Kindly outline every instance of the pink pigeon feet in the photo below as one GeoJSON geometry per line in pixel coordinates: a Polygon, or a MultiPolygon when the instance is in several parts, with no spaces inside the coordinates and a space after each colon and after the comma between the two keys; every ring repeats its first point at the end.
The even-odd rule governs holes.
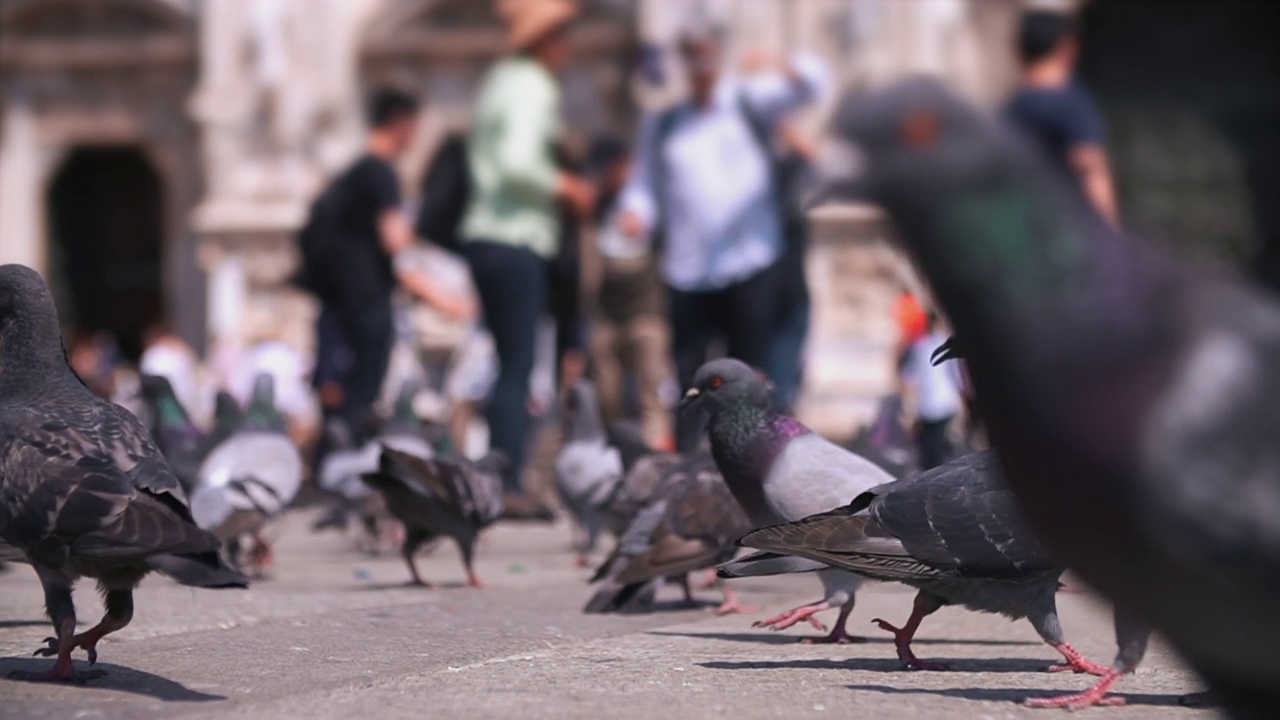
{"type": "Polygon", "coordinates": [[[704,576],[701,582],[693,587],[697,590],[708,590],[718,586],[720,581],[714,568],[708,568],[704,570],[704,576]]]}
{"type": "Polygon", "coordinates": [[[1039,708],[1059,708],[1071,710],[1077,710],[1097,706],[1117,706],[1126,704],[1123,698],[1106,695],[1110,689],[1122,675],[1113,669],[1109,669],[1095,685],[1081,693],[1048,698],[1032,698],[1025,700],[1024,704],[1028,707],[1039,708]]]}
{"type": "Polygon", "coordinates": [[[1087,659],[1069,644],[1064,643],[1054,646],[1062,655],[1067,662],[1052,665],[1046,670],[1052,673],[1068,671],[1078,673],[1083,673],[1098,676],[1104,676],[1111,671],[1111,667],[1093,662],[1087,659]]]}
{"type": "Polygon", "coordinates": [[[894,634],[897,654],[905,669],[910,670],[939,671],[945,671],[951,668],[946,664],[923,660],[916,657],[909,646],[914,636],[915,629],[909,621],[906,627],[899,628],[881,619],[877,618],[871,621],[881,629],[894,634]]]}
{"type": "Polygon", "coordinates": [[[752,614],[758,612],[757,608],[742,603],[735,592],[726,587],[723,590],[724,600],[715,610],[716,615],[741,614],[752,614]]]}
{"type": "Polygon", "coordinates": [[[827,631],[827,626],[812,616],[829,608],[825,602],[813,604],[799,607],[760,621],[755,622],[752,626],[758,628],[768,628],[775,631],[788,628],[802,621],[807,622],[820,631],[827,631]]]}

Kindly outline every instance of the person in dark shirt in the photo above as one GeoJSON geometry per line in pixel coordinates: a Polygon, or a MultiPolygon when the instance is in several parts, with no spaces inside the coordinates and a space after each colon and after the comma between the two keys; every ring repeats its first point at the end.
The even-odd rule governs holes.
{"type": "Polygon", "coordinates": [[[363,431],[386,374],[394,335],[392,293],[397,283],[446,314],[464,317],[473,313],[470,301],[445,295],[422,275],[398,270],[395,258],[414,243],[414,232],[401,209],[400,182],[391,163],[404,151],[413,136],[418,107],[415,98],[396,90],[381,90],[374,95],[369,112],[370,131],[365,154],[336,178],[326,192],[332,205],[331,227],[326,233],[334,239],[326,251],[324,282],[315,287],[321,306],[317,324],[316,368],[313,378],[326,418],[340,416],[354,433],[363,431]]]}
{"type": "Polygon", "coordinates": [[[1017,50],[1022,69],[1019,87],[1008,100],[1004,109],[1005,117],[1026,132],[1030,138],[1042,148],[1049,160],[1059,167],[1078,184],[1083,194],[1099,214],[1114,224],[1117,220],[1117,210],[1112,177],[1104,144],[1103,122],[1093,100],[1073,79],[1079,48],[1075,22],[1069,15],[1039,10],[1026,13],[1021,20],[1017,41],[1017,50]]]}

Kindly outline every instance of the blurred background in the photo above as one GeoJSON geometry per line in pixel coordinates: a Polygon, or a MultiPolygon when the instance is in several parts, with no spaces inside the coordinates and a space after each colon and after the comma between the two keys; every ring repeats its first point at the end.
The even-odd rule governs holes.
{"type": "MultiPolygon", "coordinates": [[[[483,74],[503,52],[504,31],[493,3],[482,0],[3,0],[0,4],[0,260],[37,267],[55,288],[75,362],[125,368],[137,362],[159,327],[192,348],[201,380],[187,401],[206,418],[217,386],[248,387],[236,374],[250,352],[267,342],[286,348],[305,377],[312,363],[315,302],[288,282],[299,260],[296,235],[317,192],[363,150],[366,98],[378,86],[407,88],[421,100],[421,121],[397,168],[410,206],[437,144],[451,131],[466,130],[483,74]]],[[[1078,76],[1101,108],[1123,222],[1206,261],[1237,264],[1268,279],[1280,273],[1280,2],[945,0],[588,0],[570,31],[575,53],[560,75],[566,145],[585,149],[601,133],[631,138],[643,112],[667,105],[684,91],[675,42],[690,17],[711,18],[726,30],[726,56],[801,49],[821,57],[838,92],[873,87],[915,72],[937,75],[986,105],[998,105],[1018,80],[1013,34],[1022,13],[1034,6],[1078,13],[1081,51],[1078,76]]],[[[889,230],[873,207],[825,206],[813,211],[806,269],[813,309],[798,416],[821,431],[846,437],[872,414],[876,399],[893,389],[900,328],[893,311],[902,287],[915,287],[910,270],[888,242],[889,230]]],[[[406,307],[392,378],[419,374],[438,397],[423,400],[426,414],[445,415],[444,376],[471,327],[419,304],[406,307]]],[[[424,245],[421,263],[444,285],[466,288],[467,272],[455,256],[424,245]]],[[[823,126],[841,93],[832,91],[796,116],[795,125],[823,148],[823,126]]],[[[582,294],[593,293],[591,240],[584,240],[582,294]]]]}

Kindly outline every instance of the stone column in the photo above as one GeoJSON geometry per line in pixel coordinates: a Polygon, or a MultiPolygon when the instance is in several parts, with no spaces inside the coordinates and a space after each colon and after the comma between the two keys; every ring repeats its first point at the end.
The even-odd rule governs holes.
{"type": "Polygon", "coordinates": [[[13,92],[8,101],[3,124],[4,131],[0,141],[0,263],[20,263],[45,273],[40,212],[44,205],[40,196],[40,165],[33,117],[27,102],[18,92],[13,92]]]}

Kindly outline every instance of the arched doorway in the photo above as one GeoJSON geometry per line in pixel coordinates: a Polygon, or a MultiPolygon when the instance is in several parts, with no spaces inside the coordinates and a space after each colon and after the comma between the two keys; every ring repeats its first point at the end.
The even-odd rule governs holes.
{"type": "Polygon", "coordinates": [[[163,190],[158,173],[137,146],[99,146],[74,148],[52,179],[48,193],[49,269],[65,327],[76,332],[112,332],[126,358],[136,360],[140,353],[143,330],[164,317],[162,246],[164,237],[163,190]]]}

